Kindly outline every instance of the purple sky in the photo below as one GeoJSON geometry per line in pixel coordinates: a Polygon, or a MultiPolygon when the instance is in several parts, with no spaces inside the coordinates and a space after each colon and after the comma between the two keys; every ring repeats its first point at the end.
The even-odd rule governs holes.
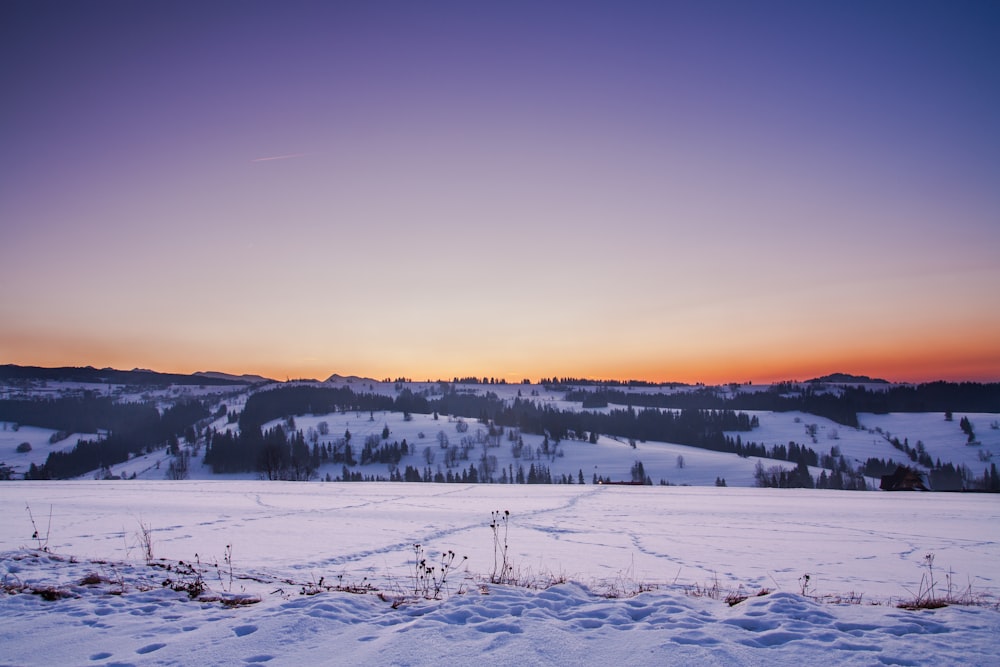
{"type": "Polygon", "coordinates": [[[142,2],[0,3],[0,336],[0,363],[142,367],[324,377],[332,372],[415,377],[576,375],[698,381],[792,378],[840,370],[905,379],[1000,379],[1000,4],[989,2],[392,3],[142,2]]]}

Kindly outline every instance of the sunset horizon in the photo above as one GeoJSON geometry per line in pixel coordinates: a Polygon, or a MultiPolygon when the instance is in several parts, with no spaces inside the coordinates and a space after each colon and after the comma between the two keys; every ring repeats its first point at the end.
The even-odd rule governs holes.
{"type": "Polygon", "coordinates": [[[1000,381],[996,376],[951,369],[938,372],[923,370],[910,371],[889,365],[877,370],[848,364],[809,362],[772,371],[762,370],[744,372],[721,370],[700,372],[679,370],[675,372],[637,369],[616,374],[608,372],[560,369],[499,373],[488,369],[464,368],[447,372],[422,372],[418,369],[405,372],[401,369],[311,366],[281,367],[204,364],[182,364],[167,365],[132,363],[60,361],[42,362],[1,360],[3,364],[50,369],[59,368],[79,368],[110,369],[118,371],[149,371],[162,374],[193,375],[201,373],[217,373],[237,377],[260,377],[279,382],[306,380],[322,382],[334,376],[366,378],[376,381],[404,379],[416,383],[462,380],[476,378],[516,385],[525,381],[534,384],[553,378],[567,378],[598,382],[618,383],[632,381],[660,384],[705,385],[713,386],[733,384],[748,385],[765,385],[787,382],[802,382],[839,374],[895,384],[922,384],[938,382],[994,384],[1000,381]]]}
{"type": "Polygon", "coordinates": [[[513,381],[559,376],[712,384],[806,379],[840,371],[901,382],[1000,381],[1000,148],[999,7],[989,3],[882,2],[878,3],[520,3],[275,3],[255,2],[11,2],[0,5],[0,80],[9,100],[0,125],[0,363],[260,374],[277,379],[342,375],[438,379],[476,375],[513,381]]]}

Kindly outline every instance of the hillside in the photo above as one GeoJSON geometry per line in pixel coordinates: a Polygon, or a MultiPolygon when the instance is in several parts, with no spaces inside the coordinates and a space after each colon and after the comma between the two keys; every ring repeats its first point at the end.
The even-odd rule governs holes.
{"type": "Polygon", "coordinates": [[[846,420],[844,406],[852,408],[933,401],[952,406],[966,400],[975,408],[989,402],[993,386],[954,385],[951,395],[937,384],[929,388],[891,385],[874,392],[860,387],[838,386],[819,391],[810,385],[691,387],[497,384],[388,382],[333,376],[327,382],[245,383],[210,385],[97,384],[43,379],[11,381],[0,390],[0,461],[12,478],[43,475],[58,455],[61,467],[75,477],[256,479],[261,476],[286,479],[532,482],[547,483],[644,482],[656,484],[751,486],[763,484],[877,489],[879,476],[901,464],[915,466],[940,488],[990,488],[995,480],[993,453],[1000,450],[1000,415],[994,412],[851,412],[846,420]],[[73,428],[45,414],[65,409],[114,411],[121,404],[154,406],[149,429],[137,430],[114,450],[108,449],[127,426],[93,422],[98,428],[73,428]],[[93,451],[88,460],[78,449],[82,441],[93,451]],[[268,445],[273,448],[270,465],[261,459],[268,445]],[[744,409],[738,406],[769,406],[782,409],[744,409]]]}

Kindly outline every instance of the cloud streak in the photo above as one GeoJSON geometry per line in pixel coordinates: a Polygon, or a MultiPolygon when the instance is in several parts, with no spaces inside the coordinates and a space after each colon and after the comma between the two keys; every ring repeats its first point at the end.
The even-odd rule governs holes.
{"type": "Polygon", "coordinates": [[[284,160],[302,157],[307,154],[301,153],[294,153],[292,154],[288,154],[273,156],[269,156],[256,158],[249,160],[253,163],[256,163],[269,161],[284,160]]]}

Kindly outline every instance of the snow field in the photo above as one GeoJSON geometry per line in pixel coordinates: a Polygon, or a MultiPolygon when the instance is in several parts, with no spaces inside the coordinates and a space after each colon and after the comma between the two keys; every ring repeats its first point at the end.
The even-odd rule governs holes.
{"type": "Polygon", "coordinates": [[[595,588],[626,576],[637,583],[655,585],[753,587],[799,592],[799,578],[808,572],[816,595],[862,594],[869,600],[899,599],[920,585],[924,554],[934,552],[938,569],[951,569],[958,581],[991,596],[1000,593],[997,566],[1000,562],[1000,508],[990,494],[888,494],[806,490],[697,487],[629,487],[549,485],[523,486],[402,483],[319,483],[122,480],[110,482],[41,482],[0,485],[0,550],[35,546],[26,505],[53,552],[112,561],[139,559],[139,524],[150,526],[156,556],[173,560],[222,560],[228,544],[240,568],[299,579],[343,576],[359,580],[365,576],[384,590],[399,586],[412,574],[414,544],[420,543],[433,559],[450,549],[467,558],[469,575],[487,576],[493,567],[492,511],[510,511],[508,554],[526,578],[567,577],[595,588]]]}
{"type": "Polygon", "coordinates": [[[963,585],[969,581],[980,598],[996,600],[1000,559],[1000,509],[989,495],[891,494],[734,488],[546,486],[180,481],[19,482],[0,486],[0,576],[6,588],[50,586],[69,595],[53,601],[24,592],[0,593],[0,664],[186,665],[437,664],[444,658],[459,663],[577,665],[603,661],[642,665],[798,665],[821,661],[847,665],[994,665],[1000,613],[990,605],[918,611],[898,610],[892,603],[920,590],[924,554],[935,553],[939,586],[947,569],[963,585]],[[412,597],[413,543],[420,543],[432,560],[449,549],[469,560],[448,584],[444,600],[419,600],[412,597]],[[491,511],[510,510],[509,557],[526,581],[562,580],[548,589],[494,585],[484,581],[493,566],[491,511]],[[162,586],[165,563],[196,560],[206,566],[210,602],[162,586]],[[374,583],[384,595],[301,591],[325,582],[374,583]],[[150,527],[158,567],[144,565],[139,542],[140,523],[150,527]],[[29,505],[52,553],[25,550],[36,545],[24,505],[29,505]],[[217,601],[229,594],[257,595],[258,604],[229,608],[217,601]],[[732,608],[720,599],[733,591],[752,596],[732,608]],[[823,603],[852,592],[863,604],[823,603]],[[227,581],[227,544],[236,576],[227,581]],[[810,585],[802,596],[801,576],[810,573],[810,585]]]}

